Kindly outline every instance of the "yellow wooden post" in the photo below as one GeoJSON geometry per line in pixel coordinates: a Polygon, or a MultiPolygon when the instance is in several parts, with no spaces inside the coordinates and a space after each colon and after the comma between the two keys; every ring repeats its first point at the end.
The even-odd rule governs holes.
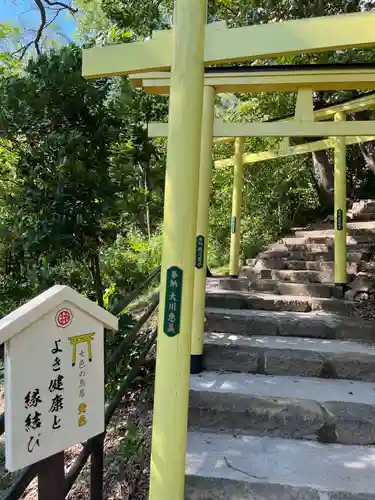
{"type": "Polygon", "coordinates": [[[198,208],[197,220],[196,241],[195,270],[194,285],[193,311],[191,357],[191,373],[200,373],[202,368],[204,329],[205,295],[207,263],[208,212],[212,177],[212,170],[213,162],[212,155],[213,135],[214,105],[216,92],[213,87],[206,86],[204,90],[201,147],[199,181],[198,208]]]}
{"type": "Polygon", "coordinates": [[[177,0],[175,4],[173,54],[171,74],[170,104],[164,215],[164,234],[160,294],[160,301],[152,443],[151,470],[149,500],[183,500],[184,492],[190,362],[195,246],[202,114],[204,71],[203,65],[206,0],[177,0]]]}
{"type": "MultiPolygon", "coordinates": [[[[346,212],[346,144],[345,137],[335,137],[334,162],[334,280],[336,285],[343,285],[347,283],[346,266],[347,257],[346,252],[346,237],[347,233],[346,212]]],[[[346,115],[343,111],[335,114],[334,121],[346,121],[346,115]]]]}
{"type": "Polygon", "coordinates": [[[233,185],[232,206],[231,231],[230,262],[230,277],[238,277],[239,271],[240,236],[240,223],[242,200],[242,194],[244,182],[244,167],[243,163],[244,141],[244,137],[237,137],[235,143],[234,168],[234,180],[233,185]]]}

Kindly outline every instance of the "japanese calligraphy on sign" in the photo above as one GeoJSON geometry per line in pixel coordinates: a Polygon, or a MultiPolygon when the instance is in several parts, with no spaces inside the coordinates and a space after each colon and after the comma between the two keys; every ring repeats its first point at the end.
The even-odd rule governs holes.
{"type": "Polygon", "coordinates": [[[22,309],[26,310],[26,317],[32,314],[32,300],[25,308],[20,308],[9,316],[0,321],[0,342],[5,341],[5,409],[6,441],[6,468],[12,472],[55,454],[77,443],[82,442],[104,431],[104,327],[113,329],[117,328],[117,319],[68,287],[57,287],[62,292],[62,299],[56,308],[56,297],[51,298],[48,291],[38,297],[35,306],[40,314],[34,315],[32,320],[22,319],[22,309]],[[14,333],[10,338],[5,337],[12,324],[14,333]],[[26,326],[17,332],[17,324],[26,326]],[[39,298],[46,295],[45,303],[39,298]],[[53,307],[49,306],[49,301],[53,302],[53,307]]]}
{"type": "Polygon", "coordinates": [[[167,336],[172,337],[180,333],[181,303],[182,293],[183,271],[178,266],[174,266],[167,269],[166,276],[166,290],[165,303],[164,320],[163,331],[167,336]]]}
{"type": "Polygon", "coordinates": [[[203,235],[198,235],[196,238],[196,250],[195,263],[195,267],[198,269],[202,269],[204,264],[204,244],[205,240],[203,235]]]}
{"type": "Polygon", "coordinates": [[[80,359],[78,364],[79,370],[79,374],[78,378],[79,382],[78,387],[78,392],[80,401],[78,407],[77,423],[79,427],[84,427],[87,423],[86,413],[87,409],[87,404],[82,400],[85,400],[86,388],[86,357],[88,363],[91,363],[93,358],[92,351],[92,342],[96,332],[90,332],[92,333],[70,337],[68,338],[73,347],[72,358],[72,366],[75,367],[77,360],[77,345],[83,344],[81,347],[79,354],[80,359]],[[84,350],[84,345],[87,351],[84,350]]]}
{"type": "Polygon", "coordinates": [[[232,216],[231,223],[231,232],[233,235],[236,231],[236,225],[237,221],[236,216],[232,216]]]}
{"type": "Polygon", "coordinates": [[[343,211],[342,209],[338,209],[337,211],[336,222],[338,232],[343,230],[343,211]]]}

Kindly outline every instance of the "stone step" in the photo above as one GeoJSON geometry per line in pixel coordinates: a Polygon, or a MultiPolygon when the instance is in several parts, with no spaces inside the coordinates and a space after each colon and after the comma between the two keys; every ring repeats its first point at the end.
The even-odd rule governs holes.
{"type": "MultiPolygon", "coordinates": [[[[284,270],[282,269],[297,270],[331,271],[334,267],[334,261],[323,261],[315,260],[311,261],[305,260],[270,259],[261,259],[256,261],[255,265],[246,266],[259,272],[263,269],[284,270]]],[[[362,263],[349,262],[347,265],[347,272],[351,274],[355,274],[360,271],[362,263]]]]}
{"type": "Polygon", "coordinates": [[[258,270],[248,266],[241,267],[240,276],[249,279],[252,281],[259,279],[264,279],[289,282],[310,283],[322,283],[333,282],[333,275],[332,271],[323,271],[325,272],[307,270],[301,271],[282,270],[266,269],[262,269],[258,270]]]}
{"type": "Polygon", "coordinates": [[[367,204],[366,207],[363,212],[366,213],[375,213],[375,202],[372,202],[372,204],[367,204]]]}
{"type": "MultiPolygon", "coordinates": [[[[309,240],[305,238],[289,237],[285,237],[282,241],[284,242],[284,246],[291,250],[303,251],[311,253],[333,252],[334,244],[334,240],[331,238],[325,239],[325,242],[321,243],[315,243],[309,242],[309,240]]],[[[375,243],[370,243],[347,243],[346,247],[348,253],[355,251],[361,251],[370,252],[375,249],[375,243]]],[[[311,260],[315,260],[313,257],[311,260]]]]}
{"type": "MultiPolygon", "coordinates": [[[[360,222],[351,222],[347,223],[347,243],[358,243],[375,242],[375,222],[371,221],[367,221],[363,222],[359,221],[360,222]]],[[[326,239],[334,239],[334,231],[333,227],[322,226],[321,228],[319,227],[308,229],[304,229],[295,231],[294,234],[298,239],[300,237],[308,239],[310,243],[325,243],[326,239]]]]}
{"type": "Polygon", "coordinates": [[[347,317],[321,312],[313,312],[305,313],[286,311],[266,311],[239,309],[206,308],[205,316],[206,320],[205,327],[206,331],[222,333],[228,332],[245,336],[261,335],[274,336],[284,336],[326,339],[355,340],[366,341],[372,344],[375,340],[375,322],[362,320],[356,317],[347,317]]]}
{"type": "MultiPolygon", "coordinates": [[[[291,261],[293,260],[288,261],[288,259],[285,263],[285,269],[294,270],[302,270],[325,271],[332,271],[334,268],[334,261],[309,261],[305,260],[297,261],[299,260],[291,261]]],[[[351,274],[357,273],[360,269],[360,264],[353,262],[349,262],[347,265],[347,272],[351,274]]]]}
{"type": "Polygon", "coordinates": [[[336,286],[332,283],[297,283],[273,280],[271,279],[255,279],[251,280],[247,277],[232,278],[226,277],[221,278],[208,278],[206,282],[206,291],[224,290],[231,291],[256,291],[266,293],[266,292],[282,295],[319,297],[328,298],[332,297],[339,298],[343,298],[343,293],[342,288],[336,286]]]}
{"type": "Polygon", "coordinates": [[[211,291],[217,290],[238,291],[238,290],[243,291],[249,291],[249,277],[241,277],[235,278],[226,277],[214,278],[206,278],[206,292],[211,291]]]}
{"type": "MultiPolygon", "coordinates": [[[[265,293],[269,292],[274,294],[296,296],[303,296],[329,298],[332,297],[339,298],[343,298],[343,293],[342,289],[330,283],[289,283],[282,281],[278,281],[267,279],[260,279],[252,281],[247,284],[247,288],[251,291],[257,291],[265,293]]],[[[236,289],[241,290],[241,287],[236,289]]],[[[242,290],[246,290],[243,287],[242,290]]]]}
{"type": "MultiPolygon", "coordinates": [[[[289,282],[310,283],[326,283],[333,282],[334,280],[333,274],[332,270],[324,271],[300,270],[279,270],[263,269],[256,275],[263,279],[268,279],[285,281],[289,282]]],[[[354,276],[349,273],[348,278],[349,280],[354,276]]],[[[243,268],[241,272],[245,272],[243,268]]],[[[247,275],[250,277],[252,275],[247,275]]]]}
{"type": "Polygon", "coordinates": [[[355,215],[352,220],[355,221],[366,221],[371,222],[375,221],[375,211],[369,212],[365,211],[355,215]]]}
{"type": "MultiPolygon", "coordinates": [[[[325,246],[325,251],[291,250],[289,256],[286,260],[298,260],[311,261],[328,262],[334,260],[334,252],[332,248],[325,246]]],[[[362,261],[368,261],[370,256],[370,252],[365,250],[348,250],[347,253],[347,262],[352,263],[358,263],[362,261]]]]}
{"type": "Polygon", "coordinates": [[[373,500],[375,496],[375,464],[372,458],[375,453],[375,447],[353,445],[343,446],[335,444],[312,443],[307,441],[265,437],[232,435],[198,431],[188,433],[187,447],[185,500],[373,500]]]}
{"type": "Polygon", "coordinates": [[[295,311],[299,312],[320,311],[333,312],[337,314],[347,315],[354,309],[355,301],[341,300],[334,298],[327,298],[303,296],[299,296],[268,294],[259,292],[235,291],[219,290],[210,291],[206,293],[206,307],[218,307],[238,309],[250,309],[272,311],[295,311]]]}
{"type": "MultiPolygon", "coordinates": [[[[334,260],[334,250],[326,245],[311,245],[315,247],[314,251],[306,249],[306,244],[298,249],[288,249],[282,252],[278,250],[274,251],[272,250],[268,250],[259,254],[256,258],[248,259],[246,260],[246,264],[250,266],[255,264],[257,260],[281,259],[289,261],[295,261],[299,260],[308,261],[318,261],[327,262],[334,260]]],[[[351,263],[358,263],[363,260],[368,261],[370,256],[370,252],[365,250],[357,250],[349,249],[347,252],[347,261],[351,263]]]]}
{"type": "Polygon", "coordinates": [[[228,333],[211,332],[205,334],[204,357],[205,370],[218,371],[223,370],[233,372],[254,373],[270,375],[287,375],[358,380],[375,383],[375,340],[373,346],[367,343],[351,341],[314,339],[295,337],[255,336],[249,337],[228,333]]]}
{"type": "MultiPolygon", "coordinates": [[[[329,231],[334,231],[332,222],[323,222],[314,224],[307,228],[293,228],[294,232],[297,237],[303,236],[307,233],[319,231],[323,233],[329,231]]],[[[357,231],[357,232],[361,231],[374,232],[375,230],[375,222],[350,222],[346,224],[348,233],[357,231]]]]}
{"type": "MultiPolygon", "coordinates": [[[[310,230],[312,231],[301,232],[300,236],[305,238],[306,243],[311,244],[323,244],[327,245],[332,246],[334,242],[334,235],[333,230],[319,231],[310,230]]],[[[375,242],[375,234],[367,232],[358,232],[354,234],[348,233],[346,240],[347,244],[354,245],[361,245],[365,244],[374,246],[375,242]]]]}
{"type": "Polygon", "coordinates": [[[292,376],[276,376],[236,373],[204,372],[190,377],[189,420],[190,427],[198,427],[206,429],[225,430],[258,435],[265,435],[288,438],[316,440],[327,443],[356,444],[375,444],[375,417],[374,384],[366,382],[347,380],[337,380],[292,376]]]}

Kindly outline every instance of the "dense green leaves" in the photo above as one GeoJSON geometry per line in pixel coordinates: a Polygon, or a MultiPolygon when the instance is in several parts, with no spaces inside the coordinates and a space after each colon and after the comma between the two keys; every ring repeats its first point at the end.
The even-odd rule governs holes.
{"type": "MultiPolygon", "coordinates": [[[[76,45],[44,54],[36,60],[30,60],[22,74],[0,79],[0,93],[2,105],[0,113],[0,136],[4,138],[0,150],[1,167],[3,174],[2,183],[6,188],[0,208],[0,230],[3,237],[4,268],[13,273],[15,278],[30,281],[32,289],[44,288],[56,281],[68,281],[100,301],[107,283],[101,272],[101,260],[104,249],[110,247],[121,234],[126,235],[131,227],[150,237],[153,229],[158,225],[161,212],[160,199],[163,172],[160,166],[158,149],[151,144],[145,131],[147,121],[166,112],[165,100],[152,109],[143,94],[132,90],[127,81],[123,79],[87,81],[81,77],[81,50],[76,45]],[[159,199],[154,200],[152,190],[159,193],[159,199]],[[80,282],[73,278],[79,269],[80,282]],[[74,262],[72,273],[68,270],[74,262]]],[[[141,276],[133,270],[131,278],[117,279],[118,286],[124,291],[141,276]]]]}

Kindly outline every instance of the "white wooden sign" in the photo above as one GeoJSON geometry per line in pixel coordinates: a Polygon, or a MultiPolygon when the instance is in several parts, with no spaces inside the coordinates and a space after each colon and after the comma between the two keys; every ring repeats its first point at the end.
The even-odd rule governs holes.
{"type": "Polygon", "coordinates": [[[0,342],[5,342],[5,432],[6,468],[10,471],[15,471],[84,441],[104,431],[104,328],[118,330],[118,319],[69,287],[57,285],[37,297],[0,320],[0,342]]]}

